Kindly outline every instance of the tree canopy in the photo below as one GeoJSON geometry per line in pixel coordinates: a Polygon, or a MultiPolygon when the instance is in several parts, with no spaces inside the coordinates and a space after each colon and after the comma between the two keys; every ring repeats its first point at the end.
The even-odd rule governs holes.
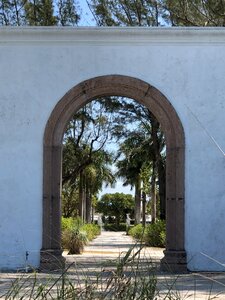
{"type": "MultiPolygon", "coordinates": [[[[225,26],[225,0],[135,0],[86,0],[87,4],[87,8],[92,15],[97,26],[225,26]]],[[[77,26],[87,12],[81,10],[82,2],[77,0],[58,0],[54,1],[50,0],[0,0],[0,25],[13,25],[20,26],[24,25],[45,26],[77,26]]]]}
{"type": "Polygon", "coordinates": [[[73,26],[77,25],[80,19],[80,10],[78,2],[74,0],[58,0],[53,2],[53,0],[0,0],[0,25],[23,26],[23,25],[38,26],[73,26]]]}
{"type": "MultiPolygon", "coordinates": [[[[90,222],[91,210],[91,206],[93,214],[96,201],[93,201],[96,197],[103,186],[108,184],[112,185],[116,182],[116,178],[122,179],[125,185],[130,185],[135,188],[135,200],[133,204],[135,208],[135,222],[140,224],[141,216],[141,209],[142,193],[151,198],[151,189],[153,184],[161,185],[165,188],[165,166],[164,162],[165,150],[165,141],[164,136],[156,119],[144,106],[131,99],[120,97],[111,96],[111,97],[98,98],[81,108],[73,117],[69,123],[65,133],[63,142],[64,146],[63,173],[63,212],[64,216],[69,216],[75,213],[90,222]],[[116,170],[114,173],[110,167],[116,165],[116,170]],[[162,179],[153,182],[153,172],[155,178],[162,179]],[[157,168],[160,161],[163,170],[157,168]],[[153,164],[156,167],[152,173],[153,164]]],[[[162,193],[160,200],[164,203],[166,193],[162,193]]]]}
{"type": "Polygon", "coordinates": [[[129,1],[123,0],[89,0],[88,2],[98,26],[178,26],[225,26],[225,2],[222,0],[164,0],[133,0],[129,1]]]}
{"type": "Polygon", "coordinates": [[[116,224],[119,225],[120,222],[125,222],[126,218],[126,214],[131,214],[133,213],[134,205],[133,196],[129,194],[119,193],[114,193],[112,194],[104,194],[98,202],[96,208],[98,212],[103,214],[103,216],[108,217],[115,217],[116,224]]]}

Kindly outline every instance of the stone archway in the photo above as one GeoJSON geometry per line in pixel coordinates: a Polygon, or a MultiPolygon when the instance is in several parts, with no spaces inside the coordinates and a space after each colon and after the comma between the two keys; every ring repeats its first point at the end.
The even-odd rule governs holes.
{"type": "Polygon", "coordinates": [[[146,106],[153,113],[160,123],[165,134],[166,138],[167,155],[166,178],[166,199],[167,203],[166,207],[167,220],[166,224],[167,238],[165,255],[161,262],[163,268],[168,268],[175,271],[183,271],[187,269],[186,262],[186,253],[184,247],[184,159],[185,145],[183,128],[179,118],[171,104],[162,93],[152,86],[145,82],[138,79],[126,76],[116,75],[111,75],[107,76],[102,76],[87,80],[79,84],[70,90],[58,103],[55,107],[49,119],[45,129],[44,142],[43,181],[43,230],[41,256],[41,268],[46,269],[55,269],[60,267],[60,263],[64,264],[61,248],[61,233],[60,222],[61,212],[60,208],[61,184],[62,146],[62,140],[66,125],[74,113],[91,100],[98,97],[107,96],[122,96],[131,98],[146,106]]]}

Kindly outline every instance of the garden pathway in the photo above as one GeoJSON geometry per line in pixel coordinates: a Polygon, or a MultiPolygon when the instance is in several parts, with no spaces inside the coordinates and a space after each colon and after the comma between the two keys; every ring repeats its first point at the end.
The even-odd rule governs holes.
{"type": "MultiPolygon", "coordinates": [[[[161,298],[157,297],[157,299],[163,299],[170,289],[170,297],[165,299],[190,299],[199,300],[214,299],[225,300],[225,273],[198,273],[174,274],[162,272],[160,270],[160,260],[163,256],[163,248],[148,247],[144,247],[141,253],[141,257],[144,264],[153,269],[157,276],[157,286],[160,291],[161,298]]],[[[76,255],[76,266],[80,265],[82,272],[85,270],[85,274],[93,275],[93,271],[100,270],[104,265],[104,269],[112,267],[114,261],[119,257],[124,255],[134,244],[134,242],[130,236],[127,236],[125,232],[112,232],[102,231],[102,234],[93,241],[87,246],[86,246],[82,255],[76,255]]],[[[75,256],[66,256],[67,262],[68,264],[73,262],[75,256]]],[[[138,246],[133,250],[138,249],[138,246]]],[[[79,268],[75,270],[78,272],[79,268]]]]}
{"type": "MultiPolygon", "coordinates": [[[[107,262],[107,260],[112,260],[117,258],[125,253],[132,247],[134,248],[134,251],[138,251],[140,245],[135,244],[134,240],[124,232],[120,232],[102,231],[101,235],[92,241],[89,245],[85,246],[84,251],[81,255],[77,255],[73,256],[69,255],[65,255],[66,259],[68,263],[72,262],[75,257],[76,261],[81,263],[82,262],[94,261],[97,262],[107,262]]],[[[159,264],[160,259],[163,257],[163,249],[161,248],[146,247],[141,251],[142,257],[150,258],[152,262],[159,264]]]]}
{"type": "MultiPolygon", "coordinates": [[[[157,278],[157,288],[160,292],[156,299],[192,299],[196,300],[211,299],[225,299],[225,273],[216,274],[208,273],[190,273],[178,275],[160,272],[159,267],[159,263],[160,259],[163,255],[163,249],[146,247],[142,249],[140,256],[141,266],[144,270],[149,270],[155,274],[157,278]],[[171,296],[166,298],[168,291],[171,296]]],[[[83,254],[79,255],[65,255],[68,268],[67,276],[77,284],[83,285],[86,279],[90,283],[94,282],[100,273],[102,278],[111,274],[115,269],[115,262],[118,262],[118,257],[122,258],[131,247],[134,247],[134,251],[138,250],[137,244],[135,247],[133,240],[123,232],[109,232],[103,231],[101,235],[85,247],[83,254]]],[[[0,296],[9,288],[12,281],[22,276],[26,278],[30,274],[12,273],[0,273],[0,296]]],[[[38,273],[37,277],[40,282],[51,284],[47,279],[50,275],[52,279],[60,277],[59,273],[38,273]]],[[[136,268],[136,264],[131,262],[130,267],[136,268]]],[[[0,297],[1,300],[6,298],[0,297]]]]}

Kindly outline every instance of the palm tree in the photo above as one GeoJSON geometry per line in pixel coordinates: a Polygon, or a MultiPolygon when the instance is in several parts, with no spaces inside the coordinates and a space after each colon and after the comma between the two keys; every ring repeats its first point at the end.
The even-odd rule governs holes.
{"type": "Polygon", "coordinates": [[[120,146],[119,155],[122,156],[122,159],[117,161],[117,166],[118,170],[116,175],[124,179],[124,185],[130,185],[135,188],[135,222],[136,224],[140,223],[141,213],[141,198],[142,200],[142,216],[143,224],[145,224],[146,196],[149,195],[151,199],[152,221],[155,222],[156,218],[156,182],[158,178],[157,165],[157,160],[154,142],[152,136],[152,132],[151,123],[147,127],[146,123],[144,128],[140,127],[137,131],[133,132],[120,146]]]}
{"type": "Polygon", "coordinates": [[[112,172],[110,166],[112,162],[112,155],[104,150],[102,150],[97,152],[93,155],[93,159],[92,163],[85,168],[83,173],[84,179],[85,177],[84,191],[81,195],[85,195],[83,201],[85,209],[84,219],[87,223],[91,223],[91,212],[92,200],[98,193],[102,188],[104,184],[113,186],[115,182],[115,177],[112,172]]]}
{"type": "Polygon", "coordinates": [[[82,218],[90,223],[91,200],[92,196],[97,194],[97,192],[101,189],[104,182],[112,184],[114,179],[111,171],[109,167],[112,161],[111,155],[103,149],[110,135],[111,122],[104,113],[104,106],[95,101],[86,105],[74,115],[68,125],[65,133],[63,142],[64,146],[63,153],[63,171],[62,180],[63,188],[67,186],[75,186],[78,192],[79,198],[77,210],[82,218]]]}
{"type": "Polygon", "coordinates": [[[119,155],[124,157],[120,160],[118,160],[116,165],[118,169],[116,176],[124,179],[124,185],[130,185],[135,188],[135,224],[140,224],[141,214],[141,170],[144,163],[143,156],[143,149],[141,146],[143,143],[144,136],[142,131],[136,131],[131,134],[120,146],[119,155]]]}

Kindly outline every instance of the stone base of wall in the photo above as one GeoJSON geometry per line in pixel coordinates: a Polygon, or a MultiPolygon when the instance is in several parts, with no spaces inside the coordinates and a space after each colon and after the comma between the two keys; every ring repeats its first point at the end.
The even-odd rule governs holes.
{"type": "Polygon", "coordinates": [[[165,250],[164,252],[164,256],[165,255],[161,261],[161,265],[160,267],[162,271],[172,272],[177,273],[186,273],[187,271],[187,267],[186,252],[184,251],[171,251],[165,250]]]}
{"type": "Polygon", "coordinates": [[[62,250],[54,249],[43,249],[45,250],[41,250],[41,254],[40,269],[41,272],[48,271],[52,271],[63,270],[65,267],[65,259],[62,255],[62,250]]]}

